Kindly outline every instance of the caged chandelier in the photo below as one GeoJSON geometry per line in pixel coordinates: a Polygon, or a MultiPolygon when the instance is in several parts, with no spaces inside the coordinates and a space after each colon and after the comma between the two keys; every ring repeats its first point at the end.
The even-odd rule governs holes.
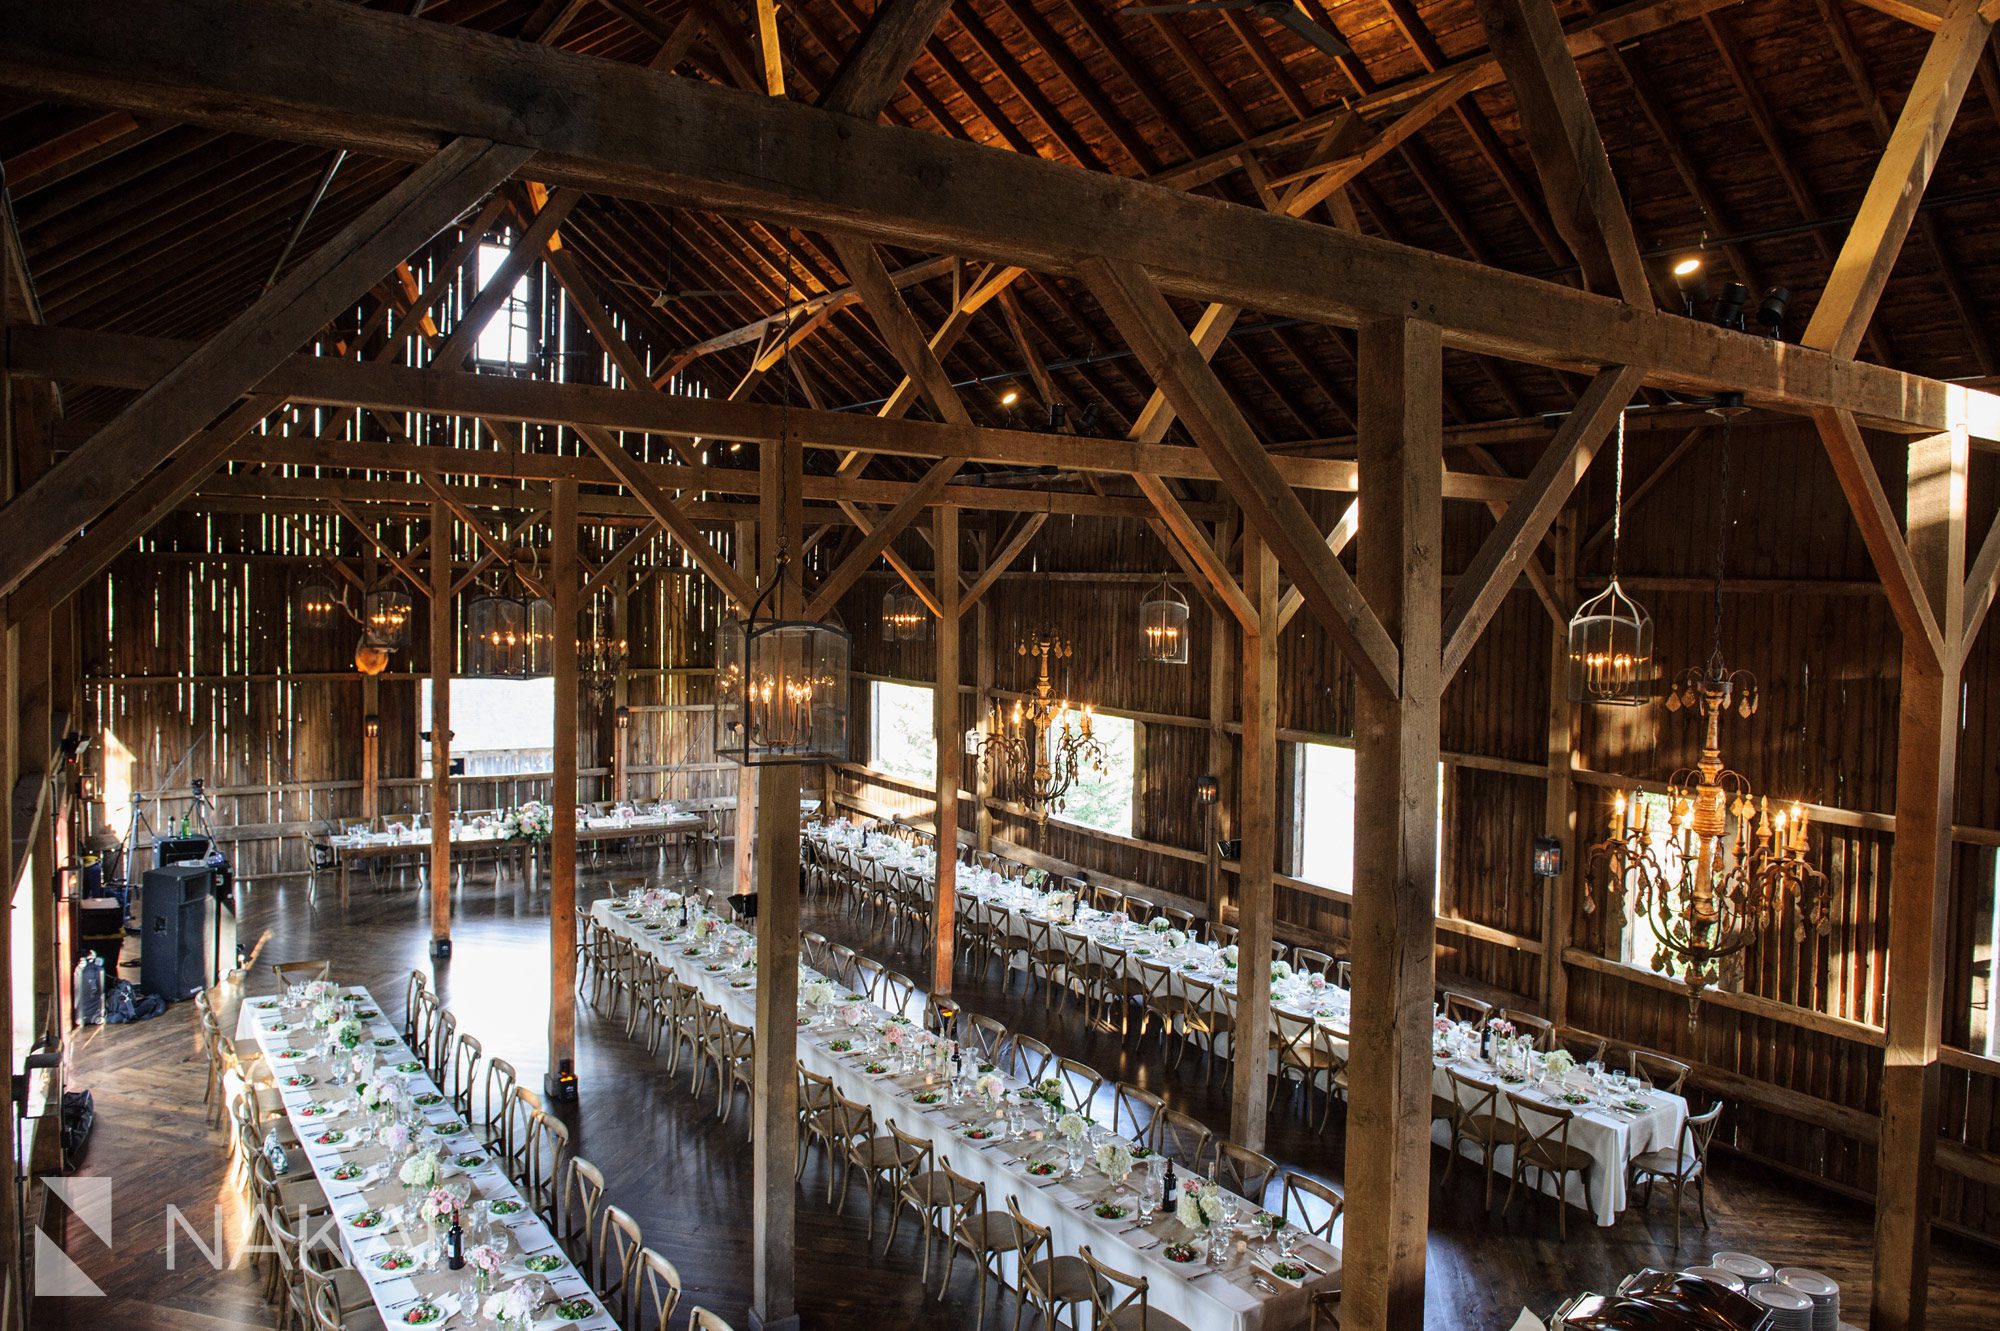
{"type": "Polygon", "coordinates": [[[1067,659],[1074,653],[1071,644],[1047,626],[1036,630],[1018,645],[1016,654],[1038,660],[1038,679],[1031,694],[1007,707],[995,700],[985,736],[973,741],[975,754],[1033,815],[1039,828],[1045,826],[1051,813],[1063,810],[1068,792],[1083,772],[1102,773],[1105,753],[1093,734],[1093,709],[1086,705],[1078,712],[1067,698],[1056,699],[1051,667],[1052,661],[1067,659]]]}

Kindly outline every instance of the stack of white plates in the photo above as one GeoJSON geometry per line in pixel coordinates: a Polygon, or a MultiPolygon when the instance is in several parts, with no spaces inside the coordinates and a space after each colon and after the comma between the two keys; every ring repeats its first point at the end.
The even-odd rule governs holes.
{"type": "Polygon", "coordinates": [[[1746,1294],[1751,1300],[1774,1313],[1773,1331],[1814,1331],[1814,1300],[1788,1285],[1776,1282],[1752,1284],[1746,1294]]]}
{"type": "Polygon", "coordinates": [[[1710,1265],[1687,1268],[1683,1273],[1688,1276],[1700,1278],[1740,1294],[1746,1289],[1746,1283],[1743,1278],[1734,1273],[1719,1266],[1710,1265]]]}
{"type": "Polygon", "coordinates": [[[1746,1253],[1724,1251],[1713,1254],[1711,1261],[1713,1265],[1728,1271],[1742,1279],[1747,1285],[1773,1281],[1777,1273],[1772,1265],[1760,1258],[1746,1253]]]}
{"type": "Polygon", "coordinates": [[[1812,1325],[1813,1331],[1838,1331],[1840,1316],[1840,1299],[1838,1283],[1820,1273],[1806,1268],[1789,1267],[1780,1269],[1775,1273],[1779,1281],[1811,1299],[1814,1306],[1812,1325]]]}

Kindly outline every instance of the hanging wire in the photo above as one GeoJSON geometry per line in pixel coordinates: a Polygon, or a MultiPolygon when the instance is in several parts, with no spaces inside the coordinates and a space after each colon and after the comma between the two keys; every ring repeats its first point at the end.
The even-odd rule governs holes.
{"type": "Polygon", "coordinates": [[[1729,510],[1730,491],[1729,468],[1731,449],[1731,417],[1724,416],[1719,480],[1720,484],[1719,525],[1714,574],[1711,668],[1719,671],[1722,664],[1721,644],[1723,616],[1723,590],[1726,547],[1730,523],[1729,510]]]}
{"type": "Polygon", "coordinates": [[[1626,413],[1622,408],[1617,417],[1615,455],[1614,508],[1612,526],[1611,583],[1617,583],[1620,569],[1620,553],[1622,541],[1623,486],[1625,469],[1626,413]]]}

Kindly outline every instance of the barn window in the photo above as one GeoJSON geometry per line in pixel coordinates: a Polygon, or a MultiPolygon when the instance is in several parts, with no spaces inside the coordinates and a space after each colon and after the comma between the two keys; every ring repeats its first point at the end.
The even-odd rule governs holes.
{"type": "MultiPolygon", "coordinates": [[[[1064,797],[1064,808],[1051,814],[1052,819],[1122,836],[1131,836],[1134,824],[1135,778],[1137,767],[1137,724],[1133,719],[1093,713],[1093,734],[1103,751],[1102,770],[1083,769],[1064,797]]],[[[1068,718],[1072,725],[1081,725],[1081,713],[1072,708],[1068,718]]]]}
{"type": "MultiPolygon", "coordinates": [[[[526,366],[531,358],[529,319],[530,276],[524,272],[506,301],[479,332],[475,345],[475,359],[484,363],[508,366],[526,366]]],[[[510,253],[506,246],[482,243],[477,253],[477,275],[479,291],[483,291],[498,274],[510,253]]]]}
{"type": "MultiPolygon", "coordinates": [[[[547,772],[553,769],[554,679],[546,677],[523,679],[455,678],[450,684],[450,757],[463,760],[467,776],[500,775],[547,772]]],[[[420,727],[426,735],[430,730],[432,713],[431,679],[420,680],[420,727]]],[[[430,744],[422,742],[423,776],[431,775],[430,744]]]]}
{"type": "MultiPolygon", "coordinates": [[[[1308,742],[1297,744],[1297,796],[1294,813],[1294,852],[1295,876],[1307,882],[1351,895],[1353,890],[1356,783],[1354,750],[1347,746],[1308,742]]],[[[1435,874],[1437,904],[1442,902],[1442,852],[1444,841],[1444,764],[1439,764],[1435,874]]]]}
{"type": "Polygon", "coordinates": [[[931,687],[873,680],[870,687],[870,724],[869,765],[879,772],[913,782],[928,785],[935,783],[937,762],[934,721],[934,691],[931,687]]]}

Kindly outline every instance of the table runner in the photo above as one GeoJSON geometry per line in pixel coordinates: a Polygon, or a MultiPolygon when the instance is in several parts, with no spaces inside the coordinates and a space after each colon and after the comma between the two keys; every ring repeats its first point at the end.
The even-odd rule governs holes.
{"type": "MultiPolygon", "coordinates": [[[[289,1119],[301,1143],[302,1154],[329,1200],[344,1257],[363,1277],[386,1326],[403,1326],[412,1309],[428,1301],[447,1314],[454,1309],[465,1274],[440,1267],[434,1274],[423,1274],[420,1263],[404,1271],[384,1270],[387,1255],[421,1248],[427,1238],[419,1221],[400,1232],[389,1212],[404,1203],[407,1190],[393,1178],[371,1183],[369,1172],[387,1161],[385,1148],[363,1140],[367,1117],[356,1108],[354,1085],[330,1085],[334,1064],[310,1052],[320,1035],[277,997],[245,998],[239,1017],[239,1035],[256,1038],[276,1076],[289,1119]],[[372,1210],[383,1215],[380,1224],[359,1224],[372,1210]],[[336,1178],[345,1166],[361,1172],[358,1178],[336,1178]]],[[[350,986],[342,992],[358,996],[366,1030],[363,1047],[375,1050],[381,1066],[400,1076],[420,1103],[436,1096],[424,1109],[426,1143],[440,1147],[446,1182],[471,1181],[473,1202],[498,1203],[495,1224],[504,1225],[513,1240],[502,1282],[529,1274],[523,1263],[530,1257],[555,1258],[553,1269],[539,1274],[556,1296],[587,1298],[594,1313],[577,1321],[547,1311],[532,1322],[533,1331],[617,1331],[616,1323],[504,1169],[499,1156],[464,1122],[365,989],[350,986]]],[[[460,1314],[451,1328],[483,1326],[460,1314]]]]}
{"type": "MultiPolygon", "coordinates": [[[[1311,1290],[1339,1288],[1339,1249],[1310,1238],[1299,1248],[1303,1261],[1316,1268],[1299,1287],[1280,1282],[1271,1293],[1256,1289],[1251,1254],[1238,1249],[1224,1268],[1185,1267],[1166,1260],[1162,1250],[1185,1234],[1178,1223],[1156,1217],[1151,1230],[1138,1229],[1134,1217],[1108,1223],[1091,1211],[1112,1185],[1089,1167],[1075,1179],[1039,1178],[1026,1172],[1030,1159],[1059,1154],[1048,1140],[973,1142],[960,1134],[972,1120],[990,1121],[992,1114],[966,1106],[918,1105],[912,1097],[924,1084],[923,1073],[870,1075],[861,1057],[836,1053],[829,1045],[845,1037],[841,1029],[801,1027],[797,1060],[808,1070],[831,1078],[841,1093],[870,1107],[880,1133],[892,1119],[903,1130],[932,1138],[936,1153],[958,1172],[985,1185],[988,1209],[1004,1214],[1007,1196],[1014,1195],[1027,1218],[1050,1229],[1054,1253],[1073,1254],[1086,1242],[1110,1266],[1151,1279],[1150,1303],[1199,1331],[1277,1331],[1307,1324],[1311,1290]]],[[[631,940],[743,1025],[753,1024],[755,976],[707,954],[694,955],[669,925],[649,924],[608,899],[592,906],[598,923],[631,940]]],[[[859,1002],[876,1021],[889,1015],[865,1000],[859,1002]]],[[[1240,1214],[1245,1221],[1257,1209],[1244,1202],[1240,1214]]],[[[1182,1175],[1185,1187],[1201,1181],[1196,1176],[1182,1175]]],[[[747,937],[727,925],[732,938],[747,937]]]]}

